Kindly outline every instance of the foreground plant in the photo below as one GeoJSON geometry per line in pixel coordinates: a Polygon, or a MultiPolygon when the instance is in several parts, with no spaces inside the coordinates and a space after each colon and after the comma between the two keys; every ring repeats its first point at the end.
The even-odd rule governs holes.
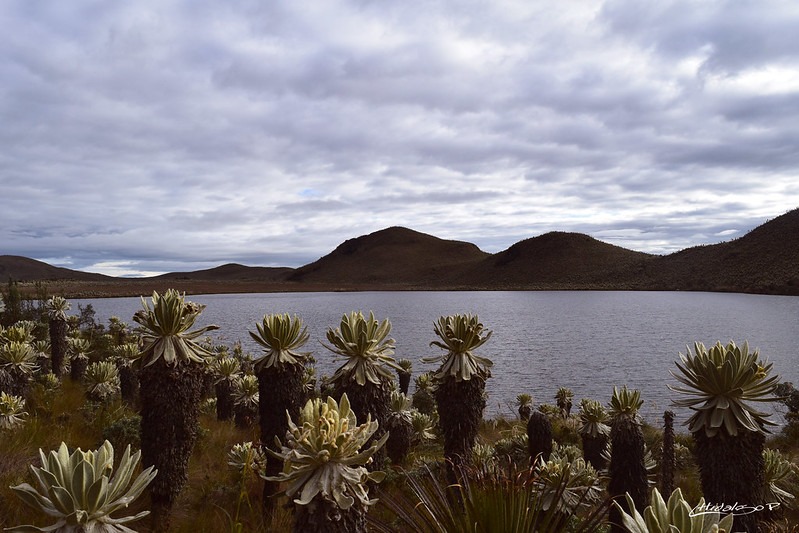
{"type": "Polygon", "coordinates": [[[189,332],[205,306],[188,301],[173,288],[164,294],[152,293],[152,309],[142,297],[143,310],[134,313],[133,320],[138,323],[143,347],[137,360],[140,376],[141,434],[143,464],[153,466],[161,473],[150,488],[152,504],[152,523],[155,530],[168,530],[170,511],[175,499],[188,479],[188,463],[195,440],[199,413],[199,403],[204,385],[205,359],[211,353],[194,340],[218,326],[209,326],[189,332]]]}
{"type": "Polygon", "coordinates": [[[584,457],[595,469],[600,470],[605,468],[606,462],[602,456],[608,445],[611,426],[607,425],[608,419],[608,415],[601,403],[595,400],[584,398],[580,404],[579,417],[581,424],[579,431],[582,443],[584,457]]]}
{"type": "Polygon", "coordinates": [[[87,368],[85,377],[86,395],[90,401],[103,402],[119,394],[120,390],[120,382],[118,369],[114,363],[110,361],[101,361],[90,364],[87,368]]]}
{"type": "Polygon", "coordinates": [[[84,452],[79,448],[70,455],[66,444],[62,442],[57,452],[52,450],[47,456],[40,448],[41,467],[29,466],[38,485],[38,490],[26,482],[11,488],[25,504],[41,513],[57,520],[54,525],[43,527],[28,525],[14,527],[6,530],[19,533],[37,531],[120,533],[133,531],[124,525],[148,515],[149,511],[143,511],[135,515],[113,518],[112,514],[126,507],[135,500],[156,476],[157,471],[150,467],[141,472],[132,482],[133,474],[139,462],[140,451],[131,456],[128,445],[114,473],[114,448],[107,440],[97,451],[84,452]]]}
{"type": "Polygon", "coordinates": [[[22,397],[12,395],[2,392],[0,395],[0,430],[8,430],[16,428],[24,423],[24,419],[28,414],[25,410],[25,401],[22,397]]]}
{"type": "Polygon", "coordinates": [[[666,503],[656,487],[651,493],[649,506],[640,514],[630,496],[626,496],[630,513],[619,507],[618,502],[614,504],[621,517],[623,525],[629,533],[651,533],[662,532],[697,533],[714,533],[731,532],[733,524],[733,516],[729,514],[720,520],[720,513],[711,511],[694,513],[693,509],[705,509],[705,502],[703,497],[695,508],[686,502],[679,487],[672,492],[666,503]]]}
{"type": "Polygon", "coordinates": [[[434,325],[434,331],[441,340],[431,342],[430,346],[436,346],[446,351],[445,355],[421,359],[428,363],[441,361],[441,365],[433,375],[433,380],[436,387],[435,394],[440,419],[439,423],[444,439],[444,457],[454,465],[464,464],[469,462],[485,406],[485,383],[490,374],[490,368],[493,363],[487,358],[476,355],[474,351],[483,345],[490,339],[492,332],[486,331],[476,315],[457,315],[440,317],[434,325]]]}
{"type": "MultiPolygon", "coordinates": [[[[675,406],[688,408],[695,412],[687,422],[696,444],[695,449],[703,495],[712,503],[744,502],[748,505],[760,505],[764,503],[764,467],[763,450],[768,426],[776,425],[768,419],[768,414],[754,408],[750,403],[778,401],[774,391],[779,381],[779,375],[769,376],[773,365],[761,361],[757,351],[750,352],[746,342],[740,347],[731,342],[724,346],[720,342],[708,349],[701,343],[694,344],[694,353],[679,354],[678,373],[671,373],[683,385],[669,388],[688,397],[674,402],[675,406]]],[[[756,531],[759,518],[757,512],[735,517],[735,530],[756,531]]]]}
{"type": "MultiPolygon", "coordinates": [[[[259,401],[259,419],[261,442],[267,444],[273,442],[276,437],[283,438],[288,430],[286,412],[292,420],[298,417],[304,395],[302,382],[305,369],[305,364],[310,354],[301,350],[310,337],[300,317],[283,314],[272,314],[263,316],[261,323],[256,324],[257,333],[250,331],[250,335],[263,349],[255,360],[254,367],[258,379],[259,395],[265,401],[259,401]]],[[[273,511],[278,484],[267,479],[264,484],[263,497],[264,511],[268,514],[273,511]]],[[[280,472],[280,464],[275,461],[268,461],[266,465],[266,477],[273,477],[280,472]]]]}
{"type": "Polygon", "coordinates": [[[560,470],[553,466],[544,476],[535,468],[517,470],[512,463],[503,468],[493,462],[469,467],[462,465],[458,476],[461,482],[457,484],[443,483],[439,476],[427,466],[420,473],[406,473],[403,480],[411,490],[411,496],[406,496],[404,491],[383,496],[379,491],[380,505],[388,509],[393,520],[389,523],[380,518],[369,516],[370,526],[378,532],[412,531],[422,533],[451,533],[517,532],[560,533],[567,530],[564,521],[568,521],[568,530],[577,533],[598,531],[607,507],[595,502],[595,490],[583,491],[577,487],[582,483],[583,476],[570,474],[570,465],[566,462],[560,470]],[[571,497],[560,497],[567,494],[571,497]]]}
{"type": "Polygon", "coordinates": [[[5,377],[0,384],[6,392],[17,395],[25,395],[26,391],[34,373],[38,368],[37,363],[37,355],[30,344],[26,342],[16,341],[10,341],[0,346],[0,372],[4,373],[5,377]]]}
{"type": "Polygon", "coordinates": [[[45,306],[49,320],[49,333],[51,348],[51,356],[52,372],[59,378],[61,378],[68,348],[67,341],[67,334],[68,328],[66,312],[70,309],[70,304],[66,299],[60,296],[53,296],[47,300],[45,306]]]}
{"type": "Polygon", "coordinates": [[[301,411],[297,426],[289,416],[286,439],[279,452],[269,451],[272,456],[283,461],[283,472],[272,480],[286,484],[285,492],[295,503],[295,532],[319,531],[332,532],[366,532],[366,510],[377,501],[368,498],[367,481],[380,482],[386,475],[382,472],[369,472],[364,466],[368,464],[377,450],[385,444],[387,435],[363,449],[377,429],[378,423],[367,416],[366,423],[359,425],[345,393],[338,404],[333,398],[309,400],[301,411]]]}
{"type": "MultiPolygon", "coordinates": [[[[344,358],[344,363],[336,371],[330,380],[334,397],[338,398],[346,393],[356,415],[362,419],[370,415],[380,425],[374,438],[379,438],[387,430],[393,381],[393,370],[398,371],[402,369],[395,361],[392,356],[394,352],[394,339],[388,337],[391,330],[391,324],[389,320],[378,321],[371,311],[367,318],[360,311],[343,315],[338,329],[328,328],[326,335],[329,345],[324,345],[327,349],[344,358]]],[[[385,453],[380,451],[370,468],[381,469],[385,460],[385,453]]]]}
{"type": "Polygon", "coordinates": [[[621,517],[617,509],[621,508],[628,512],[632,512],[627,499],[631,500],[637,508],[643,508],[646,503],[648,487],[648,479],[645,458],[646,451],[643,433],[638,412],[643,403],[638,390],[630,390],[625,386],[621,389],[614,388],[610,406],[611,428],[610,434],[611,450],[608,491],[616,504],[610,509],[611,531],[615,533],[624,531],[621,527],[621,517]]]}

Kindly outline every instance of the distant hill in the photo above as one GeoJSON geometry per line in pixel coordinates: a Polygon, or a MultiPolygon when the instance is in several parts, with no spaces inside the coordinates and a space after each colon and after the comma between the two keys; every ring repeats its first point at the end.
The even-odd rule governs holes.
{"type": "Polygon", "coordinates": [[[597,240],[587,235],[578,233],[551,232],[518,242],[506,250],[490,256],[462,274],[459,281],[464,284],[471,282],[482,288],[506,288],[517,289],[549,287],[554,288],[637,288],[638,275],[653,255],[629,250],[597,240]]]}
{"type": "Polygon", "coordinates": [[[411,285],[417,287],[436,287],[442,284],[447,285],[452,278],[471,265],[490,256],[471,243],[442,239],[402,227],[392,227],[346,241],[329,254],[312,263],[298,269],[288,277],[289,281],[302,282],[344,284],[389,285],[411,285]]]}
{"type": "Polygon", "coordinates": [[[649,274],[654,287],[666,290],[693,290],[765,293],[799,295],[799,209],[795,209],[765,223],[739,238],[728,242],[690,248],[655,259],[649,274]]]}
{"type": "Polygon", "coordinates": [[[285,267],[251,267],[233,263],[229,263],[214,268],[188,272],[177,272],[169,273],[154,277],[153,279],[174,280],[230,281],[283,281],[296,269],[285,267]]]}
{"type": "Polygon", "coordinates": [[[487,254],[472,243],[442,239],[406,228],[393,227],[348,240],[320,259],[297,269],[254,267],[231,263],[210,269],[191,272],[177,272],[151,278],[124,279],[70,270],[23,257],[7,255],[0,256],[0,280],[74,280],[78,284],[94,283],[90,291],[76,286],[62,289],[83,294],[140,294],[167,286],[178,286],[190,292],[247,292],[313,290],[317,291],[371,289],[511,290],[558,289],[660,290],[692,290],[745,292],[799,295],[799,213],[797,209],[771,220],[733,241],[691,248],[663,256],[642,253],[615,246],[578,233],[553,232],[523,240],[496,254],[487,254]]]}
{"type": "Polygon", "coordinates": [[[30,281],[63,280],[67,279],[85,281],[102,281],[114,278],[100,274],[77,271],[50,265],[44,262],[20,256],[8,255],[0,255],[0,279],[3,283],[9,279],[17,281],[30,281]]]}

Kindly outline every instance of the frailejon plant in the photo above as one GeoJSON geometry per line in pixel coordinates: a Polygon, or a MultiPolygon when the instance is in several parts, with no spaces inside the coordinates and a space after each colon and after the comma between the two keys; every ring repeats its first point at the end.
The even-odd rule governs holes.
{"type": "MultiPolygon", "coordinates": [[[[695,449],[703,495],[713,504],[744,502],[748,505],[760,505],[764,503],[764,469],[763,450],[768,426],[776,425],[768,419],[768,414],[753,408],[752,403],[779,401],[773,393],[779,381],[779,375],[769,376],[773,365],[761,361],[758,351],[750,352],[747,342],[740,347],[731,341],[726,346],[719,343],[708,349],[701,343],[695,343],[693,353],[688,349],[686,354],[679,354],[681,360],[676,363],[679,373],[671,372],[681,385],[669,388],[687,397],[674,401],[675,406],[691,409],[695,413],[686,421],[696,444],[695,449]]],[[[757,513],[735,516],[735,530],[756,531],[759,519],[757,513]]]]}
{"type": "Polygon", "coordinates": [[[797,466],[787,458],[778,450],[766,448],[763,453],[764,463],[765,497],[765,502],[775,502],[788,507],[794,507],[794,503],[795,495],[788,491],[792,484],[793,485],[798,476],[797,466]]]}
{"type": "Polygon", "coordinates": [[[51,357],[52,371],[59,379],[61,377],[67,354],[67,334],[68,328],[66,312],[70,309],[70,304],[66,299],[60,296],[53,296],[47,300],[45,306],[49,320],[49,332],[51,347],[51,357]]]}
{"type": "Polygon", "coordinates": [[[113,518],[112,514],[125,508],[136,499],[158,473],[151,467],[144,470],[133,480],[133,475],[140,458],[140,451],[131,456],[129,445],[114,472],[114,448],[107,440],[97,451],[84,452],[79,448],[70,454],[66,444],[62,443],[57,451],[52,451],[47,455],[40,449],[41,467],[29,466],[38,485],[38,490],[26,482],[11,488],[25,504],[47,516],[56,519],[56,524],[44,527],[25,525],[6,529],[11,532],[54,531],[68,532],[89,531],[100,533],[131,532],[124,524],[137,520],[147,515],[150,511],[143,511],[135,515],[113,518]]]}
{"type": "Polygon", "coordinates": [[[82,380],[85,374],[86,369],[89,363],[90,342],[86,339],[80,338],[69,338],[68,343],[70,355],[70,376],[72,380],[78,382],[82,380]]]}
{"type": "Polygon", "coordinates": [[[365,468],[377,450],[385,444],[388,434],[366,447],[379,425],[368,415],[364,424],[359,425],[355,414],[350,408],[348,397],[345,393],[338,404],[333,398],[309,400],[301,410],[297,426],[289,417],[286,439],[279,452],[269,451],[272,456],[283,461],[283,472],[274,481],[286,484],[285,493],[295,504],[295,532],[315,531],[338,532],[366,532],[366,509],[377,501],[369,499],[367,481],[380,482],[386,475],[382,472],[370,472],[365,468]]]}
{"type": "Polygon", "coordinates": [[[409,452],[412,443],[413,433],[411,401],[406,395],[398,391],[391,391],[391,408],[387,423],[387,429],[389,433],[389,437],[386,445],[386,450],[389,457],[393,464],[400,465],[404,462],[409,452]]]}
{"type": "Polygon", "coordinates": [[[398,360],[398,366],[402,369],[397,371],[398,375],[399,385],[399,391],[408,396],[408,392],[413,366],[412,361],[406,358],[398,360]]]}
{"type": "MultiPolygon", "coordinates": [[[[283,438],[287,430],[286,413],[295,420],[299,414],[304,395],[302,380],[310,352],[300,351],[310,338],[300,317],[286,314],[270,314],[263,317],[260,324],[256,324],[257,333],[250,331],[250,336],[263,348],[261,353],[256,356],[254,367],[258,379],[259,393],[265,401],[259,403],[259,423],[262,443],[270,443],[277,437],[283,438]]],[[[267,479],[264,483],[263,496],[264,513],[271,514],[274,509],[275,495],[278,491],[278,484],[267,479]]],[[[279,473],[280,465],[275,461],[268,461],[266,467],[266,477],[273,477],[279,473]]]]}
{"type": "Polygon", "coordinates": [[[229,356],[222,356],[215,359],[212,364],[211,369],[215,378],[214,386],[217,400],[216,407],[217,420],[230,420],[234,414],[234,403],[233,394],[236,380],[240,375],[241,366],[238,360],[229,356]]]}
{"type": "Polygon", "coordinates": [[[561,412],[561,416],[565,418],[569,417],[571,410],[572,406],[572,402],[574,395],[572,391],[568,388],[564,387],[560,387],[557,391],[555,397],[557,405],[561,412]]]}
{"type": "Polygon", "coordinates": [[[249,427],[254,423],[258,416],[260,399],[259,390],[259,385],[257,377],[251,374],[247,374],[235,379],[233,394],[236,426],[244,428],[249,427]]]}
{"type": "Polygon", "coordinates": [[[122,400],[130,404],[134,404],[137,402],[139,389],[139,381],[138,372],[133,364],[134,360],[138,357],[139,351],[137,344],[130,342],[113,347],[114,359],[118,369],[120,384],[120,392],[122,400]]]}
{"type": "Polygon", "coordinates": [[[608,491],[618,505],[611,507],[610,511],[611,529],[613,533],[623,533],[619,511],[619,506],[632,513],[624,494],[627,493],[638,508],[643,508],[646,502],[648,487],[648,479],[645,461],[645,443],[638,411],[643,403],[638,390],[630,390],[625,385],[622,389],[614,388],[610,406],[611,428],[610,434],[611,450],[608,491]]]}
{"type": "Polygon", "coordinates": [[[516,398],[516,402],[520,419],[524,422],[528,421],[532,412],[533,408],[533,399],[531,395],[527,393],[519,393],[516,398]]]}
{"type": "Polygon", "coordinates": [[[25,418],[28,414],[25,410],[25,401],[23,397],[11,395],[4,392],[0,394],[0,430],[11,430],[23,424],[25,418]]]}
{"type": "MultiPolygon", "coordinates": [[[[346,393],[356,415],[362,419],[369,415],[380,424],[373,439],[380,438],[387,429],[394,372],[402,369],[392,357],[395,345],[394,339],[390,338],[391,324],[389,320],[378,321],[371,311],[367,318],[360,312],[353,312],[343,315],[339,327],[327,329],[326,336],[328,344],[323,345],[330,351],[344,359],[344,363],[336,371],[330,379],[333,395],[337,398],[346,393]]],[[[381,450],[374,458],[370,468],[379,469],[383,468],[386,454],[381,450]]]]}
{"type": "Polygon", "coordinates": [[[212,354],[194,340],[202,335],[219,327],[213,325],[190,331],[205,306],[188,301],[173,288],[161,295],[154,291],[152,298],[152,309],[143,297],[143,309],[134,314],[133,320],[138,323],[143,346],[136,363],[140,370],[140,399],[142,456],[144,465],[153,465],[161,473],[150,487],[153,530],[168,530],[170,511],[175,499],[187,480],[189,459],[195,441],[198,424],[199,404],[204,385],[205,359],[212,354]]]}
{"type": "Polygon", "coordinates": [[[583,448],[583,454],[586,460],[597,470],[603,470],[606,466],[606,462],[602,456],[608,445],[611,426],[607,425],[608,419],[607,413],[599,401],[583,398],[580,404],[579,417],[581,424],[579,431],[583,448]]]}
{"type": "Polygon", "coordinates": [[[488,358],[476,355],[474,351],[482,346],[490,339],[492,332],[486,330],[476,315],[456,315],[441,317],[434,324],[434,331],[440,339],[429,344],[445,350],[445,354],[429,358],[422,358],[423,362],[429,363],[442,362],[433,375],[440,426],[444,440],[444,457],[454,465],[468,462],[475,441],[486,403],[485,396],[485,383],[490,374],[490,368],[493,363],[488,358]]]}
{"type": "Polygon", "coordinates": [[[86,396],[91,401],[102,402],[120,394],[120,382],[118,369],[114,363],[110,361],[100,361],[91,364],[87,367],[85,377],[86,396]]]}
{"type": "Polygon", "coordinates": [[[617,502],[613,504],[621,516],[623,529],[630,533],[668,533],[672,532],[687,533],[720,533],[732,531],[734,517],[730,514],[721,519],[718,511],[706,510],[704,498],[694,507],[686,502],[679,487],[671,493],[666,503],[656,487],[651,493],[649,506],[644,509],[643,515],[640,514],[630,496],[626,495],[629,513],[622,509],[617,502]],[[695,508],[700,511],[694,512],[695,508]]]}

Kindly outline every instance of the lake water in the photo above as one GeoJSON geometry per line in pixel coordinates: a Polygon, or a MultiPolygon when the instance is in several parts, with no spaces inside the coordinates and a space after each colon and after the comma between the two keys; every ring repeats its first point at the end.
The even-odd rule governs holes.
{"type": "MultiPolygon", "coordinates": [[[[569,387],[575,393],[574,410],[584,396],[608,403],[614,385],[640,389],[645,402],[641,413],[648,422],[660,425],[663,410],[672,408],[669,402],[677,396],[666,387],[678,384],[669,372],[675,371],[679,353],[698,340],[708,346],[720,341],[749,342],[750,348],[757,348],[783,380],[798,383],[799,297],[711,293],[665,292],[543,291],[539,292],[415,292],[287,293],[216,295],[194,295],[187,299],[207,305],[196,325],[217,324],[221,329],[212,333],[218,343],[229,344],[241,340],[245,350],[255,354],[260,347],[247,334],[266,313],[287,313],[301,315],[312,337],[307,347],[316,356],[318,374],[331,374],[339,364],[321,344],[329,327],[337,327],[343,314],[354,310],[373,311],[379,320],[389,318],[393,326],[391,335],[396,341],[396,358],[408,358],[414,362],[414,375],[437,367],[419,360],[442,352],[428,343],[436,339],[432,324],[439,316],[460,313],[475,313],[494,336],[476,353],[493,359],[492,377],[487,382],[488,401],[486,416],[515,415],[515,395],[524,392],[532,394],[536,403],[554,403],[554,394],[559,386],[569,387]]],[[[133,326],[132,314],[141,308],[140,298],[72,300],[72,313],[77,313],[77,304],[93,304],[97,320],[105,324],[114,314],[133,326]]],[[[688,418],[689,413],[678,411],[678,425],[688,418]]],[[[774,421],[782,423],[782,416],[776,415],[774,421]]]]}

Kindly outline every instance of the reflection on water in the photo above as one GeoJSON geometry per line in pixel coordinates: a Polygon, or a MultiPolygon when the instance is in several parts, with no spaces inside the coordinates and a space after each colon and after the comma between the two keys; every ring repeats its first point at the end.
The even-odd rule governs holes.
{"type": "MultiPolygon", "coordinates": [[[[486,416],[515,414],[514,399],[521,392],[532,394],[536,403],[554,403],[554,394],[560,385],[573,389],[575,410],[584,396],[608,403],[614,385],[641,389],[644,401],[641,413],[649,423],[660,424],[662,414],[675,396],[666,386],[677,382],[670,376],[679,353],[698,340],[708,345],[733,340],[740,345],[746,339],[752,348],[758,348],[785,381],[799,382],[797,347],[799,339],[799,297],[709,293],[655,292],[548,291],[542,292],[406,292],[296,293],[190,296],[191,300],[208,305],[197,325],[215,323],[222,328],[213,334],[220,344],[241,341],[246,351],[256,352],[259,348],[248,334],[265,313],[287,313],[300,315],[308,326],[311,337],[309,348],[316,356],[319,375],[332,373],[337,366],[332,354],[321,345],[327,327],[337,327],[343,314],[353,310],[374,311],[378,319],[390,318],[397,347],[395,358],[408,358],[414,362],[414,375],[436,367],[418,359],[435,354],[439,349],[428,344],[435,339],[432,322],[440,316],[458,313],[475,313],[494,334],[478,353],[494,360],[493,375],[487,384],[488,404],[486,416]]],[[[114,314],[132,325],[132,314],[142,306],[138,298],[72,300],[74,313],[78,304],[91,303],[103,324],[114,314]]],[[[678,412],[678,424],[688,418],[686,413],[678,412]]]]}

